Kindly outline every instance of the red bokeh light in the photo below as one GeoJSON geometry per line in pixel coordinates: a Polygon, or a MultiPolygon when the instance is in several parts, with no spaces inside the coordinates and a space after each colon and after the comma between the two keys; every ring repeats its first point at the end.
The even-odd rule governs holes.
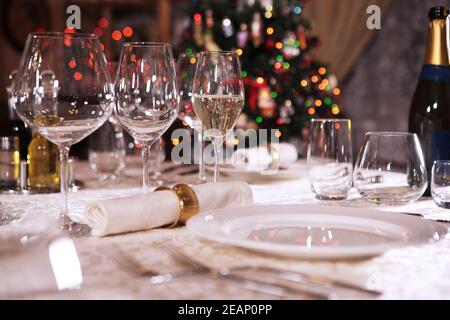
{"type": "Polygon", "coordinates": [[[127,26],[123,28],[122,32],[125,37],[131,37],[133,34],[133,29],[129,26],[127,26]]]}
{"type": "Polygon", "coordinates": [[[94,34],[98,36],[99,37],[101,37],[103,34],[103,29],[99,27],[96,27],[94,30],[94,34]]]}
{"type": "Polygon", "coordinates": [[[79,72],[75,72],[73,76],[75,80],[79,81],[80,80],[82,79],[82,74],[79,72]]]}
{"type": "Polygon", "coordinates": [[[77,68],[76,67],[77,65],[75,60],[73,59],[71,59],[68,64],[71,69],[77,68]]]}
{"type": "Polygon", "coordinates": [[[122,33],[118,30],[114,30],[116,31],[113,31],[111,36],[113,40],[118,41],[122,38],[122,33]]]}
{"type": "Polygon", "coordinates": [[[107,28],[108,24],[109,24],[107,19],[105,18],[101,18],[100,20],[99,18],[98,24],[100,27],[104,29],[107,28]]]}
{"type": "Polygon", "coordinates": [[[200,13],[195,13],[193,17],[195,22],[200,22],[202,19],[202,17],[200,13]]]}

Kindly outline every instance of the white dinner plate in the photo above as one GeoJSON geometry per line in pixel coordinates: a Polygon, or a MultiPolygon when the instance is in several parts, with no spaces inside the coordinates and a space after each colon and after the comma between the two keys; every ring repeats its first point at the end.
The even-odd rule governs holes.
{"type": "Polygon", "coordinates": [[[407,246],[430,243],[444,238],[448,231],[443,224],[404,214],[361,208],[334,206],[312,205],[260,205],[237,208],[226,208],[195,216],[188,221],[187,226],[190,231],[201,237],[222,243],[269,254],[309,259],[336,259],[370,257],[381,254],[390,249],[407,246]]]}
{"type": "MultiPolygon", "coordinates": [[[[220,165],[220,173],[233,178],[237,178],[241,180],[247,181],[264,180],[284,180],[301,179],[307,177],[307,166],[305,161],[299,161],[292,164],[287,168],[280,168],[275,172],[256,170],[247,170],[235,167],[231,165],[220,165]]],[[[206,170],[213,172],[214,168],[213,166],[206,166],[206,170]]]]}

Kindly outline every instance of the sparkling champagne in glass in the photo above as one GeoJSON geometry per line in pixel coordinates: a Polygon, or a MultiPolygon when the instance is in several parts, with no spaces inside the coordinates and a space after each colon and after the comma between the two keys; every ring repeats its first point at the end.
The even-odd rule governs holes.
{"type": "Polygon", "coordinates": [[[81,230],[81,226],[75,223],[69,218],[67,204],[68,180],[68,159],[70,147],[88,136],[103,124],[111,114],[114,103],[114,95],[113,86],[107,68],[107,63],[97,36],[90,34],[49,32],[51,33],[33,33],[29,35],[22,56],[17,79],[14,85],[15,107],[18,114],[33,130],[58,146],[60,151],[61,171],[61,192],[63,196],[63,203],[60,217],[62,229],[75,233],[81,230]],[[50,76],[52,86],[48,86],[50,76]]]}
{"type": "Polygon", "coordinates": [[[214,147],[215,160],[214,175],[214,182],[217,182],[219,174],[219,167],[220,155],[223,144],[228,131],[233,129],[240,113],[244,105],[244,89],[241,74],[241,69],[239,59],[236,52],[217,51],[219,52],[201,52],[198,60],[194,81],[193,92],[193,107],[198,118],[202,123],[202,127],[206,135],[211,141],[214,147]]]}

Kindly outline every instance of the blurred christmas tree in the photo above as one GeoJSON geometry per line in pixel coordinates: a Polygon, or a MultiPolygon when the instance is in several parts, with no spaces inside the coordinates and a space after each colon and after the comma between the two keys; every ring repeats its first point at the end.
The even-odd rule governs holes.
{"type": "Polygon", "coordinates": [[[193,0],[189,9],[192,20],[190,25],[183,34],[178,53],[185,52],[191,59],[191,63],[196,63],[195,53],[204,50],[236,50],[242,62],[242,75],[246,88],[246,103],[241,117],[236,128],[280,128],[282,139],[295,135],[299,135],[302,128],[307,128],[312,117],[337,117],[340,113],[339,98],[340,90],[337,86],[336,77],[330,73],[327,66],[313,60],[310,54],[319,44],[319,40],[312,35],[309,21],[302,16],[302,9],[307,0],[193,0]]]}

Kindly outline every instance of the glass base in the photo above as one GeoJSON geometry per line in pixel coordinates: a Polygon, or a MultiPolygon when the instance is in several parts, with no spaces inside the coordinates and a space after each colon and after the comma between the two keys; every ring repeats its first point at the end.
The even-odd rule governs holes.
{"type": "Polygon", "coordinates": [[[58,220],[60,230],[64,231],[63,232],[71,237],[85,237],[90,236],[91,229],[88,225],[75,222],[72,220],[67,216],[62,216],[64,217],[60,217],[59,222],[58,220]]]}
{"type": "MultiPolygon", "coordinates": [[[[21,213],[13,211],[15,210],[13,209],[9,210],[6,208],[1,207],[3,208],[0,209],[0,225],[6,225],[21,220],[22,216],[21,213]]],[[[0,204],[0,206],[3,206],[4,205],[0,204]]]]}
{"type": "Polygon", "coordinates": [[[435,198],[434,200],[435,204],[441,208],[448,209],[450,209],[450,201],[437,201],[435,198]]]}
{"type": "Polygon", "coordinates": [[[347,197],[348,196],[343,196],[327,195],[323,195],[315,194],[315,198],[316,200],[325,201],[341,201],[346,199],[347,197]]]}

